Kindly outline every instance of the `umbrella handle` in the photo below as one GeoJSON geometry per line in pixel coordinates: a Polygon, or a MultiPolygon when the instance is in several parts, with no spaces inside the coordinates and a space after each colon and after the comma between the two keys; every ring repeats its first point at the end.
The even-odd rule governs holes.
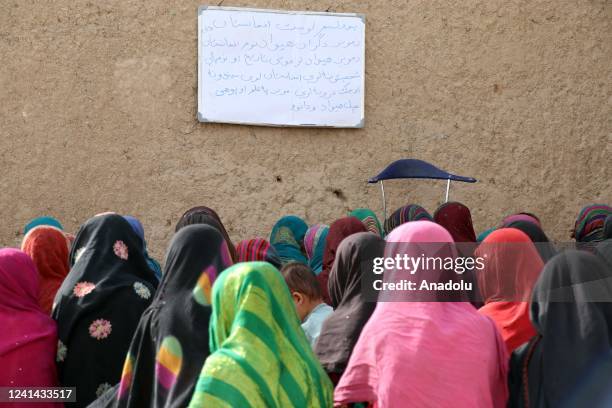
{"type": "Polygon", "coordinates": [[[451,180],[449,177],[447,180],[446,194],[445,198],[445,202],[448,202],[449,197],[449,193],[451,180]]]}
{"type": "Polygon", "coordinates": [[[380,180],[380,184],[382,196],[383,208],[383,220],[386,220],[386,201],[385,197],[384,184],[382,180],[380,180]]]}

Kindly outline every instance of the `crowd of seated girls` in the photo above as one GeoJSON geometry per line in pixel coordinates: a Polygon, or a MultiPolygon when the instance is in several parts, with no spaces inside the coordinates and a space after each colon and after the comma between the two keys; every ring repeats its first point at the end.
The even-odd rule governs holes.
{"type": "MultiPolygon", "coordinates": [[[[572,234],[576,248],[562,250],[549,240],[539,219],[533,213],[514,213],[477,236],[468,206],[450,201],[432,214],[416,204],[402,206],[381,223],[373,211],[359,208],[329,224],[310,225],[295,215],[284,216],[274,225],[268,239],[260,237],[233,243],[218,213],[207,207],[190,208],[179,220],[162,265],[148,254],[144,228],[136,217],[105,213],[89,218],[74,235],[64,231],[59,220],[40,216],[25,227],[21,248],[0,249],[0,387],[76,387],[77,402],[65,406],[86,407],[535,407],[612,406],[612,207],[592,204],[579,211],[572,234]],[[484,268],[473,278],[480,296],[459,301],[370,301],[362,289],[363,266],[377,257],[398,255],[399,243],[472,243],[475,249],[466,255],[485,258],[484,268]]],[[[59,403],[24,403],[15,406],[58,407],[59,403]]],[[[430,246],[418,247],[425,257],[430,246]]],[[[450,249],[445,256],[459,256],[450,249]]]]}

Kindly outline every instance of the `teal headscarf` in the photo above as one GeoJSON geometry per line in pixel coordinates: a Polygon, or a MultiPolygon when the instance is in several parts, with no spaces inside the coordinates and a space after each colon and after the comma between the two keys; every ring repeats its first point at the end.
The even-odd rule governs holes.
{"type": "Polygon", "coordinates": [[[63,231],[63,227],[61,223],[56,219],[52,217],[48,216],[42,216],[34,219],[27,224],[24,228],[24,234],[27,234],[31,230],[36,227],[41,226],[51,226],[63,231]]]}
{"type": "Polygon", "coordinates": [[[498,228],[494,227],[493,227],[486,230],[479,234],[477,238],[477,242],[481,242],[489,235],[498,228]]]}
{"type": "Polygon", "coordinates": [[[308,260],[302,252],[303,241],[308,227],[304,220],[299,217],[292,215],[282,217],[277,221],[272,230],[270,236],[270,243],[274,248],[278,254],[283,264],[291,262],[299,262],[304,264],[308,264],[308,260]]]}

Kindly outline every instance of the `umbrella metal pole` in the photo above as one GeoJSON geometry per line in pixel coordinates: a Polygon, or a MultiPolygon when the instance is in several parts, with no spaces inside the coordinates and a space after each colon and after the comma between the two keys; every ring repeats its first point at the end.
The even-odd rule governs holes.
{"type": "Polygon", "coordinates": [[[386,220],[386,201],[385,197],[384,184],[382,180],[381,179],[380,183],[382,195],[383,205],[383,214],[384,218],[382,219],[386,220]]]}
{"type": "Polygon", "coordinates": [[[448,202],[451,179],[449,179],[451,178],[447,179],[447,184],[446,191],[445,202],[448,202]]]}

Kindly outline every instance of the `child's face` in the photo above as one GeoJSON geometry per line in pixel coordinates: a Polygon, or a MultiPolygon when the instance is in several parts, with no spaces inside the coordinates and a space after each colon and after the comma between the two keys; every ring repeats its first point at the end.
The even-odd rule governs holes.
{"type": "Polygon", "coordinates": [[[302,322],[306,316],[310,313],[310,303],[305,295],[299,292],[292,292],[292,297],[295,304],[297,313],[302,322]]]}

